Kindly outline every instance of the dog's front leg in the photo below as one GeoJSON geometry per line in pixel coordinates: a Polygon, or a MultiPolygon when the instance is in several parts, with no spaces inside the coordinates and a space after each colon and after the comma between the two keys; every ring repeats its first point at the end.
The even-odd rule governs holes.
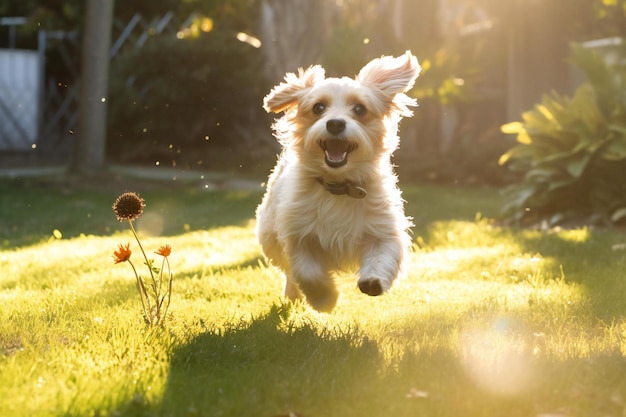
{"type": "Polygon", "coordinates": [[[364,293],[373,296],[380,295],[389,289],[399,273],[402,260],[404,256],[404,251],[401,239],[389,239],[387,240],[376,240],[365,250],[361,265],[358,282],[359,289],[364,293]]]}
{"type": "Polygon", "coordinates": [[[332,310],[337,302],[338,294],[335,284],[324,262],[324,258],[318,246],[313,243],[300,242],[299,244],[293,246],[290,251],[290,267],[291,265],[290,277],[287,277],[288,283],[290,279],[295,283],[310,305],[317,310],[327,312],[332,310]]]}

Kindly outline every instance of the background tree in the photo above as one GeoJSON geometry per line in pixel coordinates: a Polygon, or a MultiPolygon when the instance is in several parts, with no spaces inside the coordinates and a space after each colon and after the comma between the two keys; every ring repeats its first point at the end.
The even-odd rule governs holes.
{"type": "Polygon", "coordinates": [[[80,109],[78,137],[74,158],[74,168],[79,174],[93,175],[102,170],[105,161],[107,100],[108,94],[109,52],[110,48],[114,0],[88,0],[86,6],[85,25],[82,48],[82,64],[80,98],[80,109]]]}
{"type": "Polygon", "coordinates": [[[261,13],[259,33],[266,62],[265,68],[265,75],[268,80],[282,80],[286,72],[293,72],[299,67],[306,67],[319,61],[321,55],[332,32],[332,28],[337,24],[339,16],[337,12],[336,2],[328,0],[261,0],[261,13]]]}

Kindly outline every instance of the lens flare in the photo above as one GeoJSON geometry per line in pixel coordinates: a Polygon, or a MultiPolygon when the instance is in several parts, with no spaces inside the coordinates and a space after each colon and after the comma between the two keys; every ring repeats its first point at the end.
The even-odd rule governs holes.
{"type": "Polygon", "coordinates": [[[493,322],[491,328],[466,331],[460,335],[459,348],[462,363],[469,377],[481,388],[494,394],[504,396],[515,396],[525,393],[532,388],[537,378],[537,371],[533,356],[535,352],[532,343],[528,341],[522,324],[515,320],[505,317],[498,317],[493,322]]]}

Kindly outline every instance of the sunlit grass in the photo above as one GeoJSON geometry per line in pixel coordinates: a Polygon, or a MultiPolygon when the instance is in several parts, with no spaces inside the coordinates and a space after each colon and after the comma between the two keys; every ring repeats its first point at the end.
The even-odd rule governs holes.
{"type": "MultiPolygon", "coordinates": [[[[98,192],[46,198],[47,218],[13,227],[29,231],[27,239],[0,232],[2,240],[19,242],[0,251],[0,416],[285,416],[291,413],[298,416],[622,416],[626,401],[626,303],[624,235],[619,231],[585,229],[544,232],[498,228],[491,222],[501,199],[495,190],[424,187],[406,187],[409,213],[415,218],[414,247],[406,275],[385,296],[372,298],[359,293],[352,276],[340,278],[341,297],[333,314],[318,314],[304,305],[282,304],[279,272],[267,266],[254,239],[252,215],[260,193],[215,194],[175,189],[165,197],[144,192],[147,205],[145,213],[160,217],[158,224],[136,222],[145,246],[172,245],[170,260],[175,277],[170,319],[163,328],[146,328],[132,274],[125,264],[113,264],[112,252],[119,243],[133,242],[131,233],[116,225],[109,201],[98,192]],[[62,207],[101,199],[105,209],[93,207],[92,223],[81,216],[74,225],[62,214],[62,207]],[[95,233],[91,228],[108,223],[108,232],[95,233]],[[55,228],[63,234],[60,239],[51,233],[55,228]]],[[[14,203],[30,198],[28,190],[14,195],[14,203]]]]}

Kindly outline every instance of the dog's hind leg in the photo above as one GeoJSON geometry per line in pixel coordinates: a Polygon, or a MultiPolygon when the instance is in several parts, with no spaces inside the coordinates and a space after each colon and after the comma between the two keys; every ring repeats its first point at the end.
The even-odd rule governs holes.
{"type": "Polygon", "coordinates": [[[323,277],[325,278],[309,279],[300,279],[299,284],[300,289],[305,295],[307,302],[315,309],[321,312],[330,312],[335,307],[338,297],[338,292],[333,281],[330,277],[323,277]]]}
{"type": "Polygon", "coordinates": [[[296,290],[299,290],[305,297],[307,302],[314,308],[319,311],[328,312],[334,308],[337,302],[338,294],[335,284],[327,269],[321,262],[322,257],[316,255],[317,251],[309,246],[303,245],[291,253],[290,259],[291,273],[287,278],[287,283],[286,290],[289,289],[289,283],[291,278],[291,285],[297,284],[296,290]]]}
{"type": "Polygon", "coordinates": [[[290,299],[288,300],[294,301],[302,298],[302,295],[298,287],[294,282],[290,274],[285,274],[285,283],[284,294],[285,298],[290,299]]]}

